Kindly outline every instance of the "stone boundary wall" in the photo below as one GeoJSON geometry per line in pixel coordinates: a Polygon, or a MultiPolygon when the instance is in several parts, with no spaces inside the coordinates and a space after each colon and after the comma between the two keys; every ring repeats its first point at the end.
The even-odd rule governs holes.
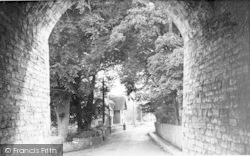
{"type": "Polygon", "coordinates": [[[180,149],[182,149],[183,132],[182,127],[182,126],[175,125],[162,123],[156,122],[155,123],[155,128],[157,135],[158,135],[165,140],[169,142],[173,145],[180,149]]]}

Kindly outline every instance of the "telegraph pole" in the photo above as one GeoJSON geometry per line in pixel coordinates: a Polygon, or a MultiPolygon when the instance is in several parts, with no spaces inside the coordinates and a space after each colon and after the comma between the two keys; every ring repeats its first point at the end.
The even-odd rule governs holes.
{"type": "Polygon", "coordinates": [[[103,79],[103,83],[102,81],[103,89],[103,125],[105,122],[105,96],[104,83],[104,76],[103,79]]]}
{"type": "Polygon", "coordinates": [[[135,127],[135,111],[134,108],[135,110],[134,105],[134,99],[132,99],[133,107],[133,123],[135,127]]]}
{"type": "Polygon", "coordinates": [[[109,118],[109,125],[110,135],[111,133],[111,116],[110,109],[111,109],[108,103],[109,118]]]}

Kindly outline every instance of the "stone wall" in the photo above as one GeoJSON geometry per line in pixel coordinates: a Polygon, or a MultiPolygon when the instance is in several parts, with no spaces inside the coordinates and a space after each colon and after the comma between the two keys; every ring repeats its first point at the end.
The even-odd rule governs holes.
{"type": "Polygon", "coordinates": [[[49,143],[50,129],[50,112],[49,79],[49,66],[48,43],[48,38],[53,27],[60,17],[63,12],[71,5],[69,0],[61,3],[55,2],[0,2],[0,84],[0,144],[11,143],[49,143]]]}
{"type": "MultiPolygon", "coordinates": [[[[250,85],[250,75],[249,68],[250,64],[249,31],[249,10],[250,6],[248,1],[177,1],[173,0],[167,1],[163,1],[157,0],[157,5],[161,6],[163,11],[166,11],[180,31],[184,39],[185,44],[184,61],[184,98],[183,111],[184,143],[183,152],[202,154],[250,154],[250,101],[250,97],[249,93],[250,85]]],[[[72,1],[55,1],[51,2],[0,2],[0,113],[0,143],[42,143],[49,142],[50,117],[49,104],[50,100],[49,95],[49,69],[48,38],[53,27],[65,10],[72,5],[72,1]]]]}
{"type": "Polygon", "coordinates": [[[213,10],[213,16],[208,20],[203,22],[202,31],[187,42],[185,46],[184,63],[184,98],[183,113],[184,139],[183,148],[184,152],[200,154],[250,154],[250,88],[249,84],[250,80],[249,66],[250,62],[249,35],[249,11],[250,3],[247,1],[217,1],[212,4],[213,10]]]}
{"type": "Polygon", "coordinates": [[[184,128],[184,132],[183,151],[192,154],[249,154],[250,150],[250,143],[249,112],[250,104],[249,88],[250,74],[249,70],[250,60],[249,56],[250,54],[249,46],[250,40],[249,33],[249,12],[250,2],[245,0],[239,1],[235,0],[227,1],[162,1],[158,0],[158,5],[162,7],[162,10],[167,12],[174,22],[182,34],[184,41],[184,78],[183,117],[182,124],[184,128]]]}
{"type": "Polygon", "coordinates": [[[182,127],[182,126],[175,125],[163,123],[155,122],[155,131],[157,134],[159,136],[176,147],[180,149],[182,149],[183,132],[182,127]]]}

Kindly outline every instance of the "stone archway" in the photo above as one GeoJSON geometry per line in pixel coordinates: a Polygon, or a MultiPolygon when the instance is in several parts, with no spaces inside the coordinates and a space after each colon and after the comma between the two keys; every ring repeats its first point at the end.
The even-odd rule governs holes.
{"type": "Polygon", "coordinates": [[[59,1],[57,2],[1,2],[0,5],[0,31],[1,35],[0,40],[0,71],[1,75],[0,80],[0,109],[1,113],[0,118],[0,144],[11,143],[50,143],[49,135],[50,129],[50,104],[49,67],[48,38],[55,24],[63,13],[72,5],[71,1],[59,1]]]}
{"type": "MultiPolygon", "coordinates": [[[[212,1],[208,2],[204,1],[159,1],[155,2],[167,12],[179,29],[185,41],[184,68],[184,104],[183,117],[184,137],[183,152],[202,154],[230,154],[234,153],[243,154],[250,154],[250,125],[249,121],[250,103],[249,105],[250,97],[248,93],[250,90],[250,74],[249,69],[250,63],[249,42],[249,13],[248,9],[250,5],[249,1],[212,1]]],[[[48,37],[54,26],[61,16],[73,3],[72,1],[59,1],[55,2],[30,2],[26,3],[0,2],[0,46],[1,44],[0,54],[0,143],[49,143],[50,114],[49,107],[49,70],[48,37]]]]}
{"type": "Polygon", "coordinates": [[[249,136],[250,128],[249,123],[250,115],[248,115],[250,111],[249,82],[250,74],[249,70],[250,58],[250,49],[249,45],[250,41],[249,22],[250,13],[246,10],[250,5],[249,1],[235,1],[230,1],[170,1],[166,2],[162,1],[158,1],[158,5],[165,9],[173,20],[183,36],[185,44],[184,59],[184,88],[183,119],[182,123],[184,131],[183,138],[183,151],[192,154],[250,154],[249,143],[249,136]]]}

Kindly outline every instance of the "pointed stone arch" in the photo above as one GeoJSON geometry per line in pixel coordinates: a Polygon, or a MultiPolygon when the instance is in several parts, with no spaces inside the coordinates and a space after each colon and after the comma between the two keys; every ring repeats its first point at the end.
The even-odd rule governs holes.
{"type": "Polygon", "coordinates": [[[0,88],[1,92],[0,99],[0,126],[1,131],[0,136],[0,144],[15,143],[50,143],[50,95],[49,72],[49,57],[48,38],[54,26],[61,16],[70,6],[74,4],[73,1],[45,1],[41,2],[0,2],[0,31],[1,35],[0,40],[0,75],[0,88]]]}
{"type": "MultiPolygon", "coordinates": [[[[166,11],[180,31],[185,41],[184,62],[184,98],[183,119],[182,123],[184,132],[183,143],[183,151],[195,154],[250,154],[249,142],[250,124],[250,110],[249,97],[250,87],[250,55],[249,50],[250,37],[249,13],[248,9],[250,6],[250,1],[198,1],[160,0],[154,2],[161,7],[163,11],[166,11]]],[[[49,143],[50,120],[49,73],[48,36],[61,15],[74,3],[73,1],[34,2],[0,2],[0,9],[0,113],[0,143],[49,143]]]]}

